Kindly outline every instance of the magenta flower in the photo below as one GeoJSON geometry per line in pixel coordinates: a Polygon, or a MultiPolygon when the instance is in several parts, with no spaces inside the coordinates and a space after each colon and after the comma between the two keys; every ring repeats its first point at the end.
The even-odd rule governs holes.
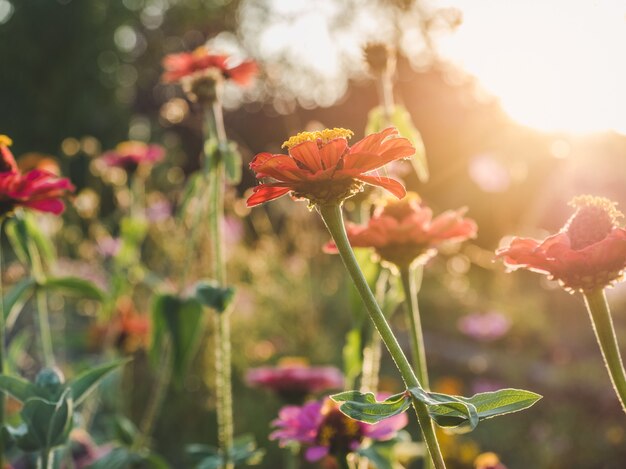
{"type": "Polygon", "coordinates": [[[405,413],[391,417],[374,424],[369,424],[352,419],[341,413],[337,405],[331,399],[327,398],[322,401],[314,401],[301,406],[285,406],[279,412],[279,417],[272,423],[277,429],[270,435],[270,439],[277,439],[282,447],[293,441],[308,446],[305,452],[305,458],[312,463],[328,455],[340,458],[345,458],[347,454],[358,450],[366,438],[374,440],[388,440],[394,437],[398,431],[407,425],[409,419],[405,413]]]}
{"type": "Polygon", "coordinates": [[[246,380],[249,385],[269,389],[288,402],[302,403],[308,395],[334,389],[342,389],[344,384],[344,378],[340,370],[334,367],[327,366],[321,367],[309,367],[304,365],[291,363],[286,365],[280,365],[276,367],[262,367],[249,370],[246,376],[246,380]]]}
{"type": "Polygon", "coordinates": [[[149,145],[145,143],[137,141],[127,141],[118,144],[115,149],[104,153],[100,158],[108,166],[121,168],[129,172],[133,172],[141,164],[146,164],[151,165],[161,160],[165,154],[164,148],[159,145],[151,144],[149,145]]]}
{"type": "Polygon", "coordinates": [[[44,170],[35,169],[24,174],[19,171],[9,147],[12,143],[11,139],[4,135],[0,135],[0,217],[8,214],[18,207],[23,207],[59,215],[66,207],[61,199],[75,190],[73,186],[67,178],[59,178],[55,175],[44,170]]]}

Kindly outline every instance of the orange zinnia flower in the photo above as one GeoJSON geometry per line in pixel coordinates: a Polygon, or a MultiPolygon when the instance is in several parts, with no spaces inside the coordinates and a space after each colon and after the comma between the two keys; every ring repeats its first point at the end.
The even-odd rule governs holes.
{"type": "Polygon", "coordinates": [[[617,226],[616,219],[623,215],[615,208],[615,203],[605,198],[588,196],[578,196],[569,203],[577,209],[575,213],[558,233],[540,241],[524,238],[514,238],[509,246],[498,250],[496,254],[504,259],[505,265],[511,270],[523,268],[546,275],[560,283],[568,291],[589,292],[609,286],[620,279],[626,266],[626,230],[617,226]]]}
{"type": "Polygon", "coordinates": [[[400,199],[406,192],[403,186],[396,180],[370,173],[392,161],[410,157],[415,153],[415,149],[407,139],[398,136],[398,131],[393,127],[368,136],[350,147],[347,141],[354,133],[349,130],[337,128],[313,132],[302,132],[284,142],[283,147],[288,147],[288,155],[265,153],[257,154],[250,164],[250,168],[255,172],[257,178],[273,178],[276,182],[261,184],[254,188],[254,193],[246,200],[249,207],[255,206],[292,192],[294,197],[308,199],[311,206],[339,203],[363,189],[364,183],[384,188],[400,199]]]}
{"type": "Polygon", "coordinates": [[[205,46],[201,46],[190,53],[186,52],[167,55],[163,61],[163,65],[165,72],[162,78],[164,82],[170,83],[177,82],[184,78],[197,74],[201,74],[210,70],[218,71],[224,80],[231,80],[241,86],[247,85],[259,69],[254,61],[245,61],[235,66],[230,66],[228,55],[212,54],[205,46]]]}
{"type": "MultiPolygon", "coordinates": [[[[410,192],[403,200],[397,201],[389,200],[386,205],[377,208],[366,226],[361,226],[347,223],[347,233],[352,247],[372,247],[383,260],[401,267],[408,266],[415,261],[425,263],[436,254],[438,246],[445,242],[461,242],[476,236],[477,226],[473,220],[463,217],[466,209],[449,210],[434,218],[430,208],[420,203],[419,195],[410,192]]],[[[330,242],[325,247],[326,251],[332,253],[337,252],[334,243],[330,242]]]]}

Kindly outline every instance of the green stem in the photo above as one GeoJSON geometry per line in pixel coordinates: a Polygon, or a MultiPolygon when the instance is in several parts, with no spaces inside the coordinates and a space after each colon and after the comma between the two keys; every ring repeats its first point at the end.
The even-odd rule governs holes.
{"type": "Polygon", "coordinates": [[[38,251],[32,240],[28,238],[27,243],[27,247],[31,261],[31,268],[32,274],[37,284],[35,295],[37,307],[37,317],[44,364],[47,367],[53,367],[55,363],[52,341],[52,337],[50,325],[46,293],[42,286],[45,281],[45,276],[41,259],[38,251]]]}
{"type": "Polygon", "coordinates": [[[45,448],[40,451],[40,456],[37,465],[38,469],[52,469],[54,460],[53,459],[53,451],[48,448],[45,448]]]}
{"type": "MultiPolygon", "coordinates": [[[[410,270],[410,266],[400,268],[400,272],[405,298],[407,318],[409,322],[409,332],[411,344],[412,356],[412,362],[418,377],[425,391],[429,389],[429,382],[424,342],[417,296],[419,291],[416,281],[415,275],[410,270]]],[[[421,277],[422,266],[418,266],[419,272],[413,272],[421,277]]]]}
{"type": "Polygon", "coordinates": [[[585,302],[591,319],[592,325],[612,383],[623,410],[626,412],[626,374],[621,357],[617,340],[605,294],[603,289],[599,289],[594,291],[584,293],[585,302]]]}
{"type": "MultiPolygon", "coordinates": [[[[231,370],[230,328],[230,314],[228,310],[217,314],[216,321],[215,354],[217,412],[219,444],[225,459],[225,469],[231,469],[235,466],[232,461],[233,437],[234,431],[233,422],[231,370]]],[[[212,112],[212,121],[220,150],[211,160],[209,179],[210,198],[209,217],[209,233],[212,244],[211,249],[213,261],[213,276],[220,286],[226,286],[226,275],[222,231],[223,224],[224,198],[223,190],[225,179],[225,170],[222,151],[228,144],[224,127],[221,103],[217,100],[213,103],[212,112]]]]}
{"type": "MultiPolygon", "coordinates": [[[[4,364],[5,356],[5,333],[4,294],[2,276],[3,272],[2,231],[4,218],[0,218],[0,374],[5,374],[5,368],[4,364]]],[[[4,430],[5,420],[5,393],[0,391],[0,468],[4,468],[5,464],[4,449],[4,439],[1,435],[4,430]]]]}
{"type": "MultiPolygon", "coordinates": [[[[420,387],[420,384],[411,366],[378,305],[361,271],[347,237],[339,203],[334,205],[318,206],[319,211],[336,245],[344,264],[356,286],[368,312],[397,367],[407,388],[420,387]]],[[[445,464],[426,405],[412,396],[412,402],[428,449],[436,469],[445,469],[445,464]]]]}

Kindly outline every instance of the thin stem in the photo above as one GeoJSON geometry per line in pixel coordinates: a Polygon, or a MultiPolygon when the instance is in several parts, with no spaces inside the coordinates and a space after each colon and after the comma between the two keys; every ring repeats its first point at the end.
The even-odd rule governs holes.
{"type": "Polygon", "coordinates": [[[158,377],[155,390],[151,395],[144,415],[140,425],[141,436],[136,440],[135,449],[141,449],[144,444],[150,439],[153,429],[164,402],[171,379],[172,366],[171,365],[171,344],[169,340],[165,340],[161,355],[161,371],[158,377]]]}
{"type": "MultiPolygon", "coordinates": [[[[352,278],[370,316],[401,374],[403,380],[407,388],[420,387],[420,384],[410,364],[392,331],[374,297],[360,269],[346,234],[340,206],[337,204],[317,207],[336,245],[345,266],[352,278]]],[[[412,396],[412,402],[428,449],[436,469],[445,469],[445,464],[426,405],[412,396]]]]}
{"type": "MultiPolygon", "coordinates": [[[[5,356],[5,343],[6,339],[4,306],[4,294],[2,276],[3,272],[2,231],[4,218],[0,218],[0,374],[4,374],[5,370],[4,364],[5,356]]],[[[0,432],[3,432],[5,421],[5,393],[0,391],[0,432]]],[[[4,468],[5,464],[4,449],[4,440],[0,433],[0,468],[4,468]]]]}
{"type": "MultiPolygon", "coordinates": [[[[400,272],[405,298],[407,318],[409,322],[409,333],[411,342],[412,356],[412,362],[423,388],[429,390],[429,381],[427,369],[427,363],[422,329],[417,296],[420,288],[416,285],[415,277],[408,266],[400,268],[400,272]]],[[[415,268],[422,270],[422,265],[415,268]]],[[[421,272],[413,272],[421,276],[421,272]]]]}
{"type": "MultiPolygon", "coordinates": [[[[377,392],[379,377],[381,354],[381,349],[382,345],[380,335],[374,331],[367,331],[367,344],[364,348],[363,353],[361,388],[362,392],[377,392]]],[[[379,304],[384,303],[384,298],[386,293],[389,276],[389,270],[380,268],[375,288],[375,295],[376,299],[379,304]]]]}
{"type": "Polygon", "coordinates": [[[48,448],[45,448],[40,451],[40,455],[37,465],[38,469],[52,469],[54,460],[53,459],[53,451],[48,448]]]}
{"type": "MultiPolygon", "coordinates": [[[[215,354],[218,433],[219,444],[225,459],[225,469],[233,469],[232,454],[234,429],[233,420],[231,370],[230,319],[229,310],[217,313],[216,320],[215,354]]],[[[228,145],[224,126],[221,102],[217,99],[212,106],[212,117],[213,129],[217,137],[219,150],[211,162],[209,180],[210,197],[209,218],[209,230],[213,263],[213,276],[220,286],[226,286],[226,276],[222,230],[223,225],[225,168],[221,150],[228,145]]]]}
{"type": "Polygon", "coordinates": [[[584,293],[585,302],[591,319],[592,325],[594,331],[616,394],[624,411],[626,412],[626,376],[614,328],[605,294],[603,289],[599,289],[594,291],[584,293]]]}
{"type": "Polygon", "coordinates": [[[39,253],[32,240],[28,238],[27,247],[31,261],[31,268],[32,274],[37,284],[35,295],[37,307],[37,317],[44,364],[47,368],[55,365],[55,361],[53,348],[46,293],[42,286],[45,281],[45,276],[41,259],[39,253]]]}

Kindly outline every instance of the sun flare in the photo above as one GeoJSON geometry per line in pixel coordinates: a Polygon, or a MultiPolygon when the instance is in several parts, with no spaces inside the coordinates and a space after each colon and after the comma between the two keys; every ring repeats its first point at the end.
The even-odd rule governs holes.
{"type": "Polygon", "coordinates": [[[440,39],[439,47],[442,53],[477,78],[485,89],[499,98],[504,109],[515,120],[525,125],[546,131],[589,132],[612,130],[626,134],[626,66],[626,3],[616,0],[570,2],[565,0],[514,2],[452,0],[451,4],[463,11],[463,23],[455,33],[440,39]]]}

